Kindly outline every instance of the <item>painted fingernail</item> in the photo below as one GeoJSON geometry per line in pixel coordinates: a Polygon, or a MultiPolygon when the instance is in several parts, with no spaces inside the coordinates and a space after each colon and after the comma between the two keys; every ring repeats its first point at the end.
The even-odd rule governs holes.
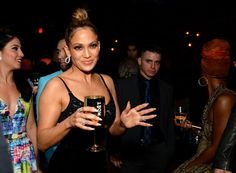
{"type": "Polygon", "coordinates": [[[98,112],[98,109],[94,108],[93,109],[94,112],[98,112]]]}
{"type": "Polygon", "coordinates": [[[77,109],[77,112],[82,112],[82,108],[81,107],[77,109]]]}

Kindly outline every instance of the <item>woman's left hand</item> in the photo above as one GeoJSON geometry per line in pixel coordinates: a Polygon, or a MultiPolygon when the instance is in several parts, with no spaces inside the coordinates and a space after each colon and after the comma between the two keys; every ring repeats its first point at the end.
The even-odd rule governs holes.
{"type": "Polygon", "coordinates": [[[130,128],[138,125],[143,126],[152,126],[152,124],[146,122],[146,120],[152,119],[156,117],[157,116],[156,114],[146,115],[156,110],[156,108],[145,108],[149,105],[148,103],[144,103],[137,106],[133,108],[131,108],[131,105],[129,101],[126,106],[126,107],[121,114],[121,121],[124,125],[126,128],[130,128]]]}

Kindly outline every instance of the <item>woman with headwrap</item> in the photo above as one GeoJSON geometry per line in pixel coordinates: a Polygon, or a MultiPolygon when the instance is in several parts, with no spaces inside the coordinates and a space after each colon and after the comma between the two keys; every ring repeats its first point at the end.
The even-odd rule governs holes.
{"type": "Polygon", "coordinates": [[[232,109],[236,101],[236,95],[232,90],[227,89],[226,84],[226,79],[229,71],[230,65],[230,47],[229,43],[225,40],[221,39],[214,39],[207,42],[203,45],[202,52],[202,57],[201,64],[202,76],[199,81],[200,86],[206,85],[208,89],[208,93],[209,97],[207,102],[204,108],[202,116],[202,129],[201,136],[199,144],[195,155],[191,158],[179,166],[174,172],[177,173],[208,173],[213,172],[212,163],[214,158],[223,133],[225,128],[232,109]]]}

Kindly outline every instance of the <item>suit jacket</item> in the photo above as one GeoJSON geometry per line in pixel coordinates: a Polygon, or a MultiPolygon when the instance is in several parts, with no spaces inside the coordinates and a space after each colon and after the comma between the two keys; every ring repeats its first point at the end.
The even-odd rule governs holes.
{"type": "MultiPolygon", "coordinates": [[[[174,114],[173,107],[174,109],[173,92],[173,88],[163,81],[156,78],[154,79],[157,80],[159,84],[160,94],[160,108],[157,107],[157,109],[160,109],[160,113],[159,117],[160,121],[159,125],[163,135],[164,135],[164,139],[169,151],[172,155],[174,151],[175,142],[174,125],[174,114]]],[[[126,78],[117,80],[116,84],[116,88],[118,100],[120,108],[120,111],[124,109],[128,101],[132,102],[131,103],[131,106],[134,107],[137,105],[142,103],[141,100],[140,93],[138,85],[139,85],[138,76],[139,75],[134,75],[129,78],[126,78]]],[[[121,140],[122,144],[122,146],[126,148],[127,151],[133,150],[140,145],[141,133],[142,126],[138,126],[133,128],[127,129],[121,140]]]]}

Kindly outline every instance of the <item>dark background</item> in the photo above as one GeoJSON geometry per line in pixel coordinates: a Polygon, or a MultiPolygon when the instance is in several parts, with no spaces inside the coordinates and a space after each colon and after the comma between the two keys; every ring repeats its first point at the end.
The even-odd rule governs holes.
{"type": "Polygon", "coordinates": [[[25,48],[29,56],[43,56],[48,54],[51,48],[55,46],[57,35],[63,31],[69,20],[73,9],[80,7],[84,7],[88,9],[91,20],[95,23],[98,28],[105,49],[111,47],[113,39],[119,39],[121,45],[130,37],[134,37],[141,42],[152,39],[156,40],[173,52],[180,50],[181,46],[185,47],[188,40],[195,40],[195,47],[202,44],[202,42],[212,37],[218,36],[227,38],[235,45],[236,11],[231,1],[189,0],[112,0],[62,0],[56,1],[44,0],[38,1],[32,0],[28,2],[24,0],[21,1],[6,1],[5,5],[1,4],[0,17],[0,24],[14,24],[18,26],[24,35],[25,48]],[[201,37],[197,39],[192,35],[187,38],[184,34],[187,30],[193,33],[201,32],[201,37]],[[40,35],[37,31],[39,27],[43,27],[44,33],[40,35]]]}

